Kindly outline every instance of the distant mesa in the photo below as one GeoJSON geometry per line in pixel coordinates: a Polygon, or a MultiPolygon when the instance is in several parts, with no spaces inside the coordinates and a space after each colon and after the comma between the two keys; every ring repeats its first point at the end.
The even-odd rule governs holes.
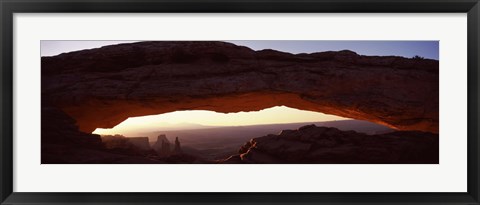
{"type": "Polygon", "coordinates": [[[128,140],[125,136],[117,134],[115,135],[103,135],[101,136],[101,140],[105,147],[105,148],[109,149],[124,148],[128,148],[132,146],[128,141],[128,140]]]}
{"type": "Polygon", "coordinates": [[[150,150],[151,148],[150,146],[148,137],[126,137],[122,135],[116,134],[118,135],[104,135],[101,137],[102,141],[108,150],[109,149],[117,149],[115,148],[124,149],[137,149],[145,151],[146,150],[150,150]]]}
{"type": "Polygon", "coordinates": [[[143,150],[150,150],[151,148],[149,142],[149,138],[147,137],[131,137],[127,138],[130,143],[139,148],[143,150]]]}
{"type": "Polygon", "coordinates": [[[162,142],[165,142],[170,143],[165,134],[161,134],[157,136],[157,138],[156,142],[153,146],[154,149],[159,148],[161,148],[162,142]]]}
{"type": "Polygon", "coordinates": [[[181,148],[180,142],[178,138],[179,137],[176,137],[174,146],[172,145],[164,134],[161,134],[157,136],[157,140],[153,146],[153,149],[157,152],[160,157],[167,157],[174,154],[178,154],[182,153],[181,148]]]}
{"type": "Polygon", "coordinates": [[[168,155],[166,154],[170,153],[170,143],[169,141],[164,134],[161,134],[157,136],[157,139],[155,143],[152,147],[158,154],[163,155],[168,155]]]}

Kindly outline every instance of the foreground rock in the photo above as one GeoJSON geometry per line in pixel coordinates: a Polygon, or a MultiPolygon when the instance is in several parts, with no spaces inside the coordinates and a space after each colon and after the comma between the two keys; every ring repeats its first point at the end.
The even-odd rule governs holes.
{"type": "Polygon", "coordinates": [[[248,48],[224,42],[139,42],[141,43],[124,44],[68,53],[52,57],[41,57],[42,83],[42,98],[72,117],[81,131],[90,133],[97,128],[110,128],[130,117],[165,113],[180,110],[210,110],[220,112],[254,111],[280,105],[379,123],[400,130],[416,130],[438,133],[438,99],[439,90],[438,61],[425,59],[412,59],[390,56],[383,57],[373,56],[362,56],[350,51],[328,52],[295,55],[272,50],[254,51],[248,48]]]}
{"type": "Polygon", "coordinates": [[[406,131],[394,132],[378,135],[368,135],[351,131],[341,131],[335,128],[317,127],[315,125],[303,126],[297,130],[284,130],[278,135],[269,135],[253,139],[240,148],[239,152],[240,153],[220,162],[223,163],[261,163],[278,164],[289,163],[302,164],[309,163],[332,164],[413,164],[419,163],[424,164],[437,164],[439,161],[439,142],[438,135],[424,132],[406,131]]]}
{"type": "Polygon", "coordinates": [[[42,102],[41,129],[41,163],[44,164],[152,164],[175,163],[209,163],[209,161],[198,159],[196,157],[184,154],[178,154],[167,157],[159,157],[154,150],[146,149],[148,145],[148,138],[134,138],[131,140],[122,136],[106,136],[102,139],[99,135],[86,133],[79,131],[75,124],[74,120],[58,108],[48,105],[48,103],[42,102]]]}
{"type": "Polygon", "coordinates": [[[70,117],[57,107],[49,105],[48,103],[42,102],[41,115],[41,141],[42,145],[47,144],[55,144],[60,145],[75,146],[78,148],[82,148],[101,149],[105,148],[102,142],[100,135],[86,133],[80,132],[75,124],[75,120],[70,117]]]}

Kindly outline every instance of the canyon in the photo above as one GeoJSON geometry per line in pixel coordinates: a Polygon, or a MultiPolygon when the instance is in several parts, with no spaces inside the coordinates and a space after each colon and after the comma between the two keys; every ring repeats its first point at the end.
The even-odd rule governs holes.
{"type": "MultiPolygon", "coordinates": [[[[130,117],[159,114],[180,110],[208,110],[225,113],[244,111],[255,111],[280,105],[377,123],[396,130],[412,132],[414,136],[438,136],[439,108],[439,80],[438,61],[428,59],[391,56],[364,56],[348,50],[300,54],[293,54],[272,50],[255,51],[246,47],[223,42],[156,41],[115,45],[94,49],[66,53],[51,57],[41,57],[42,132],[42,163],[162,163],[158,160],[107,153],[99,135],[89,134],[97,128],[110,128],[130,117]],[[80,159],[81,154],[92,156],[88,159],[80,159]]],[[[255,161],[251,153],[268,153],[264,150],[254,148],[262,143],[258,142],[242,147],[239,156],[233,156],[238,162],[255,161]]],[[[394,134],[394,139],[409,140],[416,143],[417,138],[401,137],[406,134],[394,134]]],[[[396,145],[384,140],[377,140],[378,145],[386,147],[396,145]]],[[[348,133],[352,140],[366,138],[361,134],[348,133]]],[[[271,137],[262,137],[257,139],[263,143],[272,144],[271,137]]],[[[432,142],[430,150],[439,145],[432,142]]],[[[336,134],[343,137],[343,130],[336,134]]],[[[356,153],[349,148],[346,152],[356,153]]],[[[186,156],[187,161],[195,161],[186,156]]]]}

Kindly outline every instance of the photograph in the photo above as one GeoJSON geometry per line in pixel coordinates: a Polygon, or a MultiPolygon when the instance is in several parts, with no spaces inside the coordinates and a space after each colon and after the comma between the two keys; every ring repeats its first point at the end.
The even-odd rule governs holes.
{"type": "Polygon", "coordinates": [[[272,40],[191,41],[133,41],[41,40],[41,164],[439,164],[439,41],[384,41],[272,40]]]}
{"type": "Polygon", "coordinates": [[[0,148],[0,204],[170,204],[183,205],[206,204],[298,205],[317,204],[353,205],[358,204],[480,204],[479,165],[480,73],[479,42],[480,0],[346,1],[311,0],[251,1],[90,0],[86,1],[46,0],[0,0],[1,26],[1,105],[0,148]]]}

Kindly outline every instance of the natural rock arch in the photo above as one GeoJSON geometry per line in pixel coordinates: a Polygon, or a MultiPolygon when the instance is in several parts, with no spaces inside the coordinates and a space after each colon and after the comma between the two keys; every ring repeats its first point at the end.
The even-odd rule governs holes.
{"type": "Polygon", "coordinates": [[[438,61],[425,59],[413,59],[391,56],[382,57],[374,56],[362,56],[350,51],[328,52],[295,55],[272,50],[254,51],[248,48],[224,42],[141,42],[103,47],[42,58],[42,100],[48,104],[56,106],[73,118],[81,131],[91,132],[97,128],[110,128],[120,123],[129,117],[159,114],[179,110],[209,110],[221,112],[255,111],[279,105],[374,122],[402,130],[417,130],[438,133],[439,99],[438,61]]]}

